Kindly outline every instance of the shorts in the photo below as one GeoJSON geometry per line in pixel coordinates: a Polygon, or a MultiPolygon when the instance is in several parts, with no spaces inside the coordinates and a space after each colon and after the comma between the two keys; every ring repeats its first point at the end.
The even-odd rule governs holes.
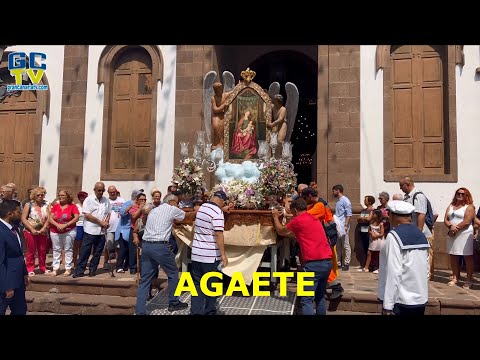
{"type": "Polygon", "coordinates": [[[82,241],[84,236],[84,227],[82,226],[77,226],[76,229],[76,236],[75,240],[82,241]]]}

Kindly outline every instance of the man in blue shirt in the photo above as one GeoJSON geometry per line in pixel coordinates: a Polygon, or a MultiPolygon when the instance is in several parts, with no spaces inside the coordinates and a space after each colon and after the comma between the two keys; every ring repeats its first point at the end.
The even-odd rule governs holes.
{"type": "Polygon", "coordinates": [[[337,243],[337,254],[338,258],[337,260],[338,266],[342,268],[343,271],[348,271],[351,257],[351,249],[349,239],[350,222],[352,214],[352,208],[350,200],[345,196],[343,194],[343,186],[339,184],[332,187],[333,196],[337,199],[335,214],[340,221],[342,225],[345,229],[345,235],[339,236],[337,243]],[[345,253],[343,257],[343,249],[345,253]],[[343,259],[343,267],[342,264],[342,257],[343,259]]]}

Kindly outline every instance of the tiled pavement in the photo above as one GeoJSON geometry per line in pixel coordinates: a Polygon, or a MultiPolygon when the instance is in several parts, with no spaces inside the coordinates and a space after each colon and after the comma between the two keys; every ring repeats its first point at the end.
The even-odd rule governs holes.
{"type": "MultiPolygon", "coordinates": [[[[229,297],[223,296],[217,300],[218,315],[292,315],[294,311],[296,296],[294,292],[288,292],[286,297],[278,295],[278,291],[269,297],[252,297],[233,296],[229,297]]],[[[168,302],[167,289],[165,288],[147,304],[147,313],[151,315],[187,315],[190,313],[191,299],[190,293],[181,294],[180,301],[189,303],[189,307],[181,311],[168,312],[168,302]]]]}
{"type": "MultiPolygon", "coordinates": [[[[472,289],[462,289],[465,276],[463,272],[458,286],[451,287],[447,285],[451,272],[441,270],[435,272],[434,280],[429,282],[429,300],[427,307],[426,314],[433,315],[447,315],[451,314],[460,315],[469,315],[480,314],[480,274],[475,274],[475,282],[472,289]]],[[[378,274],[359,272],[354,267],[347,272],[340,272],[339,280],[346,291],[341,298],[330,302],[328,308],[328,315],[353,314],[379,314],[381,310],[381,305],[377,298],[378,274]]],[[[288,297],[280,297],[277,293],[270,297],[221,297],[219,301],[219,314],[226,315],[253,315],[257,314],[282,315],[295,314],[296,310],[296,283],[291,281],[287,284],[288,292],[288,297]]],[[[188,314],[190,309],[169,313],[167,309],[166,288],[148,304],[147,311],[153,315],[175,315],[188,314]]],[[[190,304],[191,295],[186,293],[182,295],[182,300],[190,304]]]]}

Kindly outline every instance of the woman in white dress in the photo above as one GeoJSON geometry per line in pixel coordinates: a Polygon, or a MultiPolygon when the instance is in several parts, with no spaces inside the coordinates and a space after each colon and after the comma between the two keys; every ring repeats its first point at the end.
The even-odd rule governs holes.
{"type": "Polygon", "coordinates": [[[450,286],[455,286],[460,276],[459,256],[463,256],[465,260],[467,273],[467,279],[462,288],[470,289],[473,281],[473,271],[474,267],[473,258],[473,250],[474,232],[472,224],[475,216],[475,209],[473,205],[473,200],[471,194],[468,189],[462,187],[457,190],[451,204],[447,207],[444,220],[444,224],[449,230],[447,240],[447,250],[450,255],[450,259],[452,270],[452,276],[451,281],[447,284],[450,286]]]}

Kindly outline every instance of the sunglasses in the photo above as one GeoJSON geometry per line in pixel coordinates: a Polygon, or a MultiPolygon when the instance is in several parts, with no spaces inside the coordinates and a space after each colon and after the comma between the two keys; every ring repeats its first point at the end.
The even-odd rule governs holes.
{"type": "Polygon", "coordinates": [[[456,196],[457,195],[465,196],[465,193],[463,192],[456,192],[456,196]]]}

